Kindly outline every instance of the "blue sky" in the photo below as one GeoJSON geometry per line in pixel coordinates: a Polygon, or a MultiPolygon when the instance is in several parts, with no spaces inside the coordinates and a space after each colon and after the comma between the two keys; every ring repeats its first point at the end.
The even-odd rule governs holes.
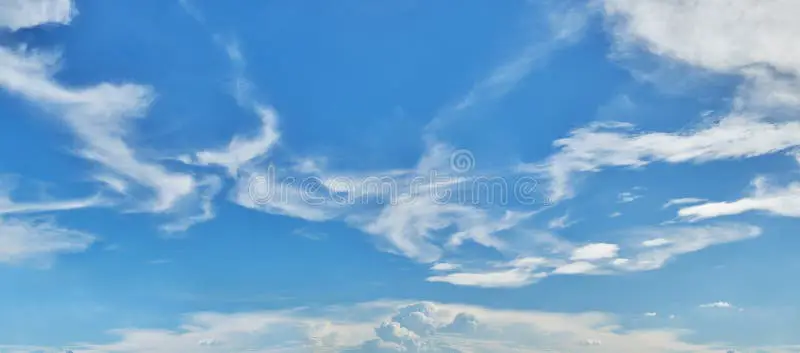
{"type": "Polygon", "coordinates": [[[641,0],[552,1],[248,1],[154,0],[132,1],[7,0],[0,7],[0,352],[99,352],[271,352],[800,352],[800,308],[793,273],[800,273],[798,222],[800,215],[800,50],[795,44],[799,4],[790,0],[701,2],[641,0]]]}

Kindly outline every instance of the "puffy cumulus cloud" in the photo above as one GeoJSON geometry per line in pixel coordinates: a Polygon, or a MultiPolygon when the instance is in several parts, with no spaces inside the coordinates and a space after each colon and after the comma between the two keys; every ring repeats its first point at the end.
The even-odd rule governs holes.
{"type": "Polygon", "coordinates": [[[84,252],[96,241],[95,236],[79,231],[62,228],[51,222],[41,221],[31,221],[16,219],[0,218],[0,264],[18,265],[29,264],[39,267],[48,267],[57,256],[63,254],[84,252]]]}
{"type": "Polygon", "coordinates": [[[712,70],[724,72],[737,72],[752,65],[765,63],[780,69],[800,74],[800,49],[793,45],[795,33],[800,33],[800,26],[791,15],[800,11],[800,4],[792,0],[744,0],[740,1],[720,0],[696,1],[624,0],[603,0],[604,10],[613,25],[613,33],[619,43],[641,45],[653,53],[712,70]]]}
{"type": "Polygon", "coordinates": [[[693,221],[718,217],[735,215],[747,212],[758,211],[781,216],[792,217],[800,217],[800,183],[794,182],[782,187],[769,185],[764,178],[756,178],[752,184],[754,189],[751,195],[731,202],[708,202],[697,205],[681,208],[678,212],[679,217],[693,221]]]}
{"type": "MultiPolygon", "coordinates": [[[[75,353],[94,353],[107,352],[126,353],[221,352],[244,351],[266,353],[336,352],[363,353],[393,352],[440,353],[470,352],[475,353],[546,352],[560,351],[565,352],[631,353],[636,352],[724,352],[715,346],[688,342],[682,338],[693,333],[686,330],[662,329],[637,329],[625,327],[614,315],[599,312],[569,313],[491,309],[481,307],[455,304],[400,302],[372,302],[353,305],[311,309],[305,308],[289,310],[222,314],[216,313],[197,313],[186,316],[178,329],[118,329],[110,332],[118,338],[110,343],[75,345],[67,348],[75,353]]],[[[20,352],[58,351],[54,349],[14,347],[20,352]]]]}
{"type": "Polygon", "coordinates": [[[13,31],[25,28],[34,27],[46,24],[68,24],[77,13],[77,11],[72,0],[5,0],[0,3],[0,28],[7,28],[13,31]]]}
{"type": "Polygon", "coordinates": [[[736,100],[737,108],[780,114],[782,108],[797,109],[800,105],[800,82],[796,79],[800,72],[800,51],[792,45],[794,33],[800,32],[800,27],[789,14],[799,10],[798,4],[792,0],[742,1],[714,0],[707,1],[603,0],[604,10],[617,43],[622,51],[626,51],[633,47],[642,48],[655,55],[713,72],[727,74],[737,74],[745,79],[736,100]]]}
{"type": "Polygon", "coordinates": [[[489,288],[512,288],[526,286],[553,275],[611,275],[629,272],[649,271],[661,268],[680,255],[699,251],[712,246],[755,238],[761,235],[761,228],[735,222],[701,226],[667,226],[633,229],[622,232],[622,238],[619,244],[606,243],[574,244],[562,239],[549,239],[558,246],[544,247],[537,247],[537,251],[542,253],[538,256],[523,256],[507,262],[497,262],[480,265],[464,266],[444,274],[436,273],[426,280],[433,282],[440,282],[463,286],[473,286],[489,288]]]}

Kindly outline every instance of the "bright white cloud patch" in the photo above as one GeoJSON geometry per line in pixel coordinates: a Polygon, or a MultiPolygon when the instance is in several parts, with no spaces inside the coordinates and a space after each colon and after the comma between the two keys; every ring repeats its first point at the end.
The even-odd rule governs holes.
{"type": "Polygon", "coordinates": [[[768,185],[764,179],[759,178],[753,182],[754,190],[751,196],[730,202],[709,202],[680,209],[678,213],[679,216],[693,221],[717,217],[734,215],[754,211],[760,211],[781,216],[792,217],[800,217],[800,183],[796,182],[790,184],[784,187],[779,187],[768,185]]]}
{"type": "Polygon", "coordinates": [[[534,272],[535,268],[515,268],[482,272],[459,272],[442,275],[437,275],[426,278],[430,282],[438,282],[447,283],[459,286],[470,286],[486,288],[517,288],[529,285],[549,275],[545,272],[534,272]]]}
{"type": "Polygon", "coordinates": [[[18,220],[18,219],[0,218],[0,263],[15,265],[30,263],[36,266],[48,266],[58,254],[77,253],[85,251],[95,241],[95,237],[89,234],[73,230],[62,228],[50,222],[18,220]]]}
{"type": "Polygon", "coordinates": [[[597,243],[593,244],[589,244],[575,249],[572,253],[571,260],[581,261],[582,260],[595,260],[611,258],[615,258],[619,250],[619,246],[615,244],[601,243],[597,243]]]}
{"type": "Polygon", "coordinates": [[[77,13],[72,0],[4,0],[0,2],[0,28],[5,27],[13,31],[25,28],[34,27],[46,24],[68,24],[77,13]]]}
{"type": "Polygon", "coordinates": [[[431,270],[436,271],[451,271],[460,268],[460,265],[451,263],[447,263],[441,262],[443,263],[438,263],[434,264],[431,268],[431,270]]]}
{"type": "Polygon", "coordinates": [[[571,275],[586,274],[590,273],[598,268],[598,266],[590,262],[584,261],[580,261],[576,262],[570,263],[557,267],[553,272],[553,274],[571,275]]]}
{"type": "Polygon", "coordinates": [[[792,14],[800,12],[800,3],[792,0],[743,0],[739,1],[717,0],[695,1],[625,0],[604,0],[605,11],[615,23],[614,34],[619,42],[643,45],[651,52],[713,70],[725,72],[737,72],[753,64],[768,64],[780,69],[800,74],[800,48],[792,44],[795,40],[795,34],[800,32],[800,26],[792,14]]]}
{"type": "Polygon", "coordinates": [[[700,305],[701,308],[714,308],[727,309],[734,308],[734,306],[728,302],[723,301],[719,301],[717,302],[716,302],[705,304],[700,305]]]}

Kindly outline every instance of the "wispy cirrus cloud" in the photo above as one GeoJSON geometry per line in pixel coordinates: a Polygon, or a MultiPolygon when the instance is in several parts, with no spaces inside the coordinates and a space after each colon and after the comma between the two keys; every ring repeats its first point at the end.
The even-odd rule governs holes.
{"type": "Polygon", "coordinates": [[[719,217],[728,216],[757,211],[780,216],[791,217],[800,217],[800,183],[794,182],[784,186],[770,186],[764,178],[757,178],[752,182],[753,190],[750,196],[729,202],[707,202],[679,209],[678,216],[691,221],[696,221],[719,217]]]}
{"type": "Polygon", "coordinates": [[[110,204],[99,196],[93,196],[88,198],[68,200],[49,201],[39,202],[15,202],[8,199],[4,199],[0,194],[0,215],[11,214],[40,213],[47,212],[64,211],[108,205],[110,204]]]}
{"type": "Polygon", "coordinates": [[[264,106],[257,105],[254,109],[260,120],[260,126],[256,135],[251,136],[237,135],[225,147],[200,151],[191,156],[184,156],[179,158],[187,163],[205,166],[210,166],[214,165],[224,167],[227,171],[229,175],[235,177],[241,167],[249,163],[256,162],[260,159],[266,157],[271,148],[276,144],[280,136],[277,126],[278,122],[277,114],[273,108],[264,106]]]}
{"type": "Polygon", "coordinates": [[[580,6],[572,7],[567,6],[551,8],[543,2],[539,10],[546,15],[541,19],[547,26],[543,29],[544,35],[533,40],[522,48],[518,54],[501,63],[492,69],[488,75],[480,80],[463,96],[454,104],[446,106],[426,125],[427,134],[435,135],[437,130],[443,128],[449,123],[456,121],[465,113],[471,110],[477,109],[494,102],[514,90],[517,85],[540,65],[544,63],[551,54],[578,41],[582,36],[589,20],[591,13],[589,9],[580,6]]]}
{"type": "Polygon", "coordinates": [[[675,199],[671,199],[666,202],[662,207],[663,208],[668,208],[673,206],[689,204],[697,203],[701,203],[708,200],[700,198],[677,198],[675,199]]]}
{"type": "Polygon", "coordinates": [[[553,202],[574,196],[574,176],[583,173],[595,173],[612,167],[640,168],[652,163],[700,163],[718,160],[730,160],[752,157],[784,151],[800,145],[800,122],[793,121],[780,123],[773,123],[750,118],[746,116],[731,116],[710,127],[702,127],[690,132],[669,133],[659,132],[636,132],[631,124],[615,123],[597,123],[573,130],[569,136],[553,142],[558,151],[541,163],[522,164],[521,169],[547,178],[549,182],[550,196],[553,202]]]}
{"type": "Polygon", "coordinates": [[[150,211],[161,212],[169,210],[182,198],[192,193],[196,182],[191,175],[171,172],[156,163],[143,160],[125,140],[132,122],[144,115],[153,98],[153,92],[149,87],[133,84],[116,84],[104,83],[83,88],[66,87],[52,78],[58,68],[59,56],[55,53],[38,52],[24,49],[14,50],[0,46],[0,86],[8,92],[22,97],[38,105],[66,124],[81,143],[81,148],[76,152],[81,156],[102,166],[107,172],[145,187],[153,194],[154,199],[144,206],[150,211]]]}
{"type": "Polygon", "coordinates": [[[0,217],[0,263],[11,265],[19,265],[30,264],[37,267],[49,267],[58,255],[85,252],[96,240],[95,236],[80,231],[63,228],[49,221],[25,220],[0,217]]]}
{"type": "Polygon", "coordinates": [[[569,219],[571,218],[568,213],[553,219],[548,222],[548,228],[553,230],[564,229],[569,227],[573,225],[579,221],[569,219]]]}
{"type": "MultiPolygon", "coordinates": [[[[240,177],[234,200],[238,204],[265,212],[292,216],[313,221],[341,219],[350,226],[380,237],[378,242],[384,250],[402,255],[421,262],[435,262],[447,252],[457,248],[468,241],[490,248],[503,249],[506,245],[494,234],[511,230],[534,213],[500,209],[489,210],[481,205],[453,202],[442,202],[431,196],[430,189],[437,188],[441,191],[469,180],[469,175],[460,178],[450,178],[450,184],[440,184],[429,176],[431,171],[452,172],[449,159],[455,151],[453,147],[439,141],[436,136],[438,130],[468,112],[495,102],[509,92],[552,52],[572,43],[580,37],[588,19],[588,11],[583,8],[562,8],[548,13],[546,33],[522,48],[520,54],[490,70],[489,74],[469,89],[465,95],[454,104],[445,106],[427,125],[424,136],[426,150],[412,170],[388,171],[369,173],[324,171],[318,165],[303,170],[321,182],[313,187],[316,192],[309,193],[301,187],[275,183],[268,179],[257,182],[257,187],[276,191],[284,197],[279,201],[255,202],[247,189],[254,185],[240,177]],[[361,200],[368,200],[383,190],[363,192],[363,188],[351,186],[374,181],[365,176],[391,176],[394,188],[389,192],[396,202],[377,205],[366,201],[367,207],[354,207],[333,202],[309,204],[308,196],[317,197],[315,193],[345,195],[361,200]],[[343,190],[334,182],[342,177],[350,179],[349,187],[343,190]],[[445,234],[447,229],[454,229],[453,234],[445,234]]],[[[257,177],[257,169],[253,169],[248,178],[257,177]]]]}

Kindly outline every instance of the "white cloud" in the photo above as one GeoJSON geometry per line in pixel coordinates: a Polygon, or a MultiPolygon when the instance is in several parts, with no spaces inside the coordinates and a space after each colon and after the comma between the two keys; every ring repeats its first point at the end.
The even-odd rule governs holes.
{"type": "Polygon", "coordinates": [[[759,211],[787,217],[800,217],[800,183],[795,182],[783,187],[779,187],[768,185],[765,179],[758,178],[753,181],[754,190],[751,196],[730,202],[709,202],[680,209],[677,214],[683,218],[694,221],[724,216],[729,216],[754,211],[759,211]]]}
{"type": "Polygon", "coordinates": [[[430,269],[434,271],[443,271],[443,272],[456,270],[460,268],[461,266],[457,264],[442,262],[433,265],[430,269]]]}
{"type": "Polygon", "coordinates": [[[490,272],[463,272],[451,273],[444,275],[429,276],[426,280],[430,282],[439,282],[462,286],[472,286],[486,288],[516,288],[525,286],[533,283],[547,276],[547,272],[535,272],[531,269],[514,268],[505,270],[497,270],[490,272]]]}
{"type": "Polygon", "coordinates": [[[714,245],[729,243],[754,238],[761,235],[761,229],[754,226],[732,223],[734,224],[724,224],[688,227],[664,227],[644,229],[634,232],[634,238],[648,238],[644,241],[639,240],[631,246],[630,256],[626,256],[628,251],[623,252],[623,256],[631,260],[617,267],[624,271],[644,271],[657,269],[663,267],[666,262],[679,255],[698,251],[714,245]]]}
{"type": "Polygon", "coordinates": [[[597,260],[602,259],[615,258],[619,251],[619,246],[615,244],[601,243],[593,243],[577,248],[573,251],[570,259],[575,261],[588,260],[597,260]]]}
{"type": "Polygon", "coordinates": [[[541,164],[524,164],[521,169],[547,176],[552,200],[556,201],[574,196],[574,178],[576,174],[597,172],[610,167],[640,168],[654,162],[679,163],[702,163],[714,160],[748,158],[783,151],[800,145],[800,126],[797,121],[797,112],[800,107],[800,49],[795,48],[793,35],[800,28],[790,14],[800,8],[794,0],[746,0],[735,2],[724,0],[693,1],[619,0],[603,0],[601,4],[619,52],[636,55],[636,49],[641,48],[654,55],[715,73],[738,75],[744,79],[733,100],[731,113],[711,127],[699,127],[687,132],[634,132],[631,125],[622,123],[598,123],[572,131],[570,136],[554,142],[558,152],[541,164]]]}
{"type": "Polygon", "coordinates": [[[608,217],[612,218],[616,218],[622,216],[622,213],[620,212],[614,212],[608,215],[610,216],[608,217]]]}
{"type": "Polygon", "coordinates": [[[45,267],[49,266],[56,256],[63,254],[83,252],[89,248],[96,238],[89,234],[59,227],[53,223],[42,221],[28,221],[16,219],[0,218],[0,263],[15,265],[30,263],[36,266],[45,267]]]}
{"type": "Polygon", "coordinates": [[[698,307],[703,308],[716,308],[725,309],[736,308],[731,303],[723,301],[720,301],[716,302],[699,305],[701,306],[698,307]]]}
{"type": "Polygon", "coordinates": [[[39,202],[15,202],[7,198],[3,198],[0,194],[0,215],[9,214],[36,213],[58,211],[62,211],[107,205],[107,202],[98,196],[80,199],[39,202]]]}
{"type": "Polygon", "coordinates": [[[654,238],[656,239],[651,239],[643,241],[641,244],[645,247],[658,247],[670,244],[672,242],[668,239],[662,238],[654,238]]]}
{"type": "Polygon", "coordinates": [[[342,214],[349,205],[345,202],[329,197],[333,194],[329,189],[317,182],[318,178],[306,179],[302,178],[288,179],[273,165],[269,165],[264,172],[251,168],[241,169],[231,197],[231,201],[241,206],[267,213],[288,216],[316,222],[334,219],[342,214]],[[309,181],[314,183],[305,183],[309,181]]]}
{"type": "Polygon", "coordinates": [[[258,134],[249,138],[241,136],[235,136],[228,145],[224,148],[216,150],[208,150],[197,152],[191,162],[192,164],[203,165],[217,165],[226,168],[229,174],[235,177],[242,166],[261,158],[265,157],[270,150],[278,141],[280,134],[277,129],[277,114],[272,107],[256,106],[256,112],[261,120],[261,125],[258,134]]]}
{"type": "Polygon", "coordinates": [[[653,53],[719,72],[737,72],[753,64],[769,64],[778,69],[800,74],[800,49],[793,45],[795,33],[800,33],[800,26],[792,15],[800,11],[800,4],[792,0],[744,0],[738,1],[718,0],[696,1],[622,0],[604,0],[605,10],[612,22],[615,37],[619,43],[641,45],[653,53]]]}
{"type": "Polygon", "coordinates": [[[0,28],[5,27],[14,31],[25,28],[34,27],[46,24],[69,24],[77,12],[72,0],[4,0],[0,2],[0,28]]]}
{"type": "Polygon", "coordinates": [[[285,171],[270,165],[264,173],[245,171],[238,181],[233,201],[243,206],[269,213],[289,216],[315,221],[337,219],[368,234],[375,235],[380,249],[422,262],[435,262],[446,252],[457,248],[469,241],[487,247],[502,250],[506,245],[495,234],[509,231],[533,215],[535,212],[518,212],[505,209],[492,210],[473,204],[456,192],[456,188],[468,181],[467,177],[443,175],[449,168],[449,158],[453,151],[451,147],[441,144],[430,144],[414,170],[393,170],[354,174],[327,171],[315,163],[312,168],[289,168],[285,171]],[[312,172],[312,175],[298,176],[289,173],[312,172]],[[449,195],[451,199],[440,199],[444,195],[449,195]],[[432,170],[440,172],[433,177],[432,170]]]}
{"type": "Polygon", "coordinates": [[[648,312],[644,314],[645,316],[650,317],[654,317],[658,315],[656,312],[648,312]]]}
{"type": "Polygon", "coordinates": [[[547,59],[549,55],[558,50],[573,43],[582,36],[589,17],[588,11],[580,7],[569,8],[549,9],[539,12],[548,14],[547,18],[535,23],[547,23],[546,38],[539,38],[523,48],[518,54],[494,68],[489,75],[475,84],[466,95],[461,98],[457,103],[442,110],[426,127],[430,132],[434,132],[448,123],[455,120],[468,110],[477,108],[497,100],[511,91],[540,64],[547,59]]]}
{"type": "Polygon", "coordinates": [[[550,259],[539,257],[521,257],[507,262],[496,264],[490,269],[473,270],[469,269],[458,272],[455,269],[446,275],[438,274],[425,279],[430,282],[440,282],[463,286],[472,286],[488,288],[515,288],[525,286],[536,282],[548,276],[546,269],[553,266],[550,259]]]}
{"type": "MultiPolygon", "coordinates": [[[[571,352],[623,353],[644,352],[663,353],[681,351],[702,353],[719,352],[716,346],[688,342],[682,337],[693,333],[689,331],[652,328],[645,330],[624,327],[615,316],[598,312],[572,313],[502,310],[455,304],[400,302],[371,302],[354,305],[311,309],[301,308],[290,310],[232,313],[197,313],[184,316],[184,320],[177,329],[118,329],[111,332],[117,339],[109,343],[76,345],[67,348],[77,353],[117,352],[122,353],[163,353],[201,351],[211,353],[246,351],[265,353],[337,352],[366,353],[388,352],[449,353],[468,352],[479,353],[544,352],[552,351],[571,352]]],[[[37,349],[50,353],[51,349],[16,347],[22,352],[29,353],[37,349]]]]}
{"type": "Polygon", "coordinates": [[[163,212],[173,207],[178,200],[192,193],[195,185],[194,179],[189,175],[169,172],[159,165],[142,161],[125,141],[129,126],[135,118],[142,117],[154,97],[150,88],[133,84],[115,84],[105,83],[83,88],[69,87],[59,84],[53,77],[58,67],[58,55],[11,49],[0,47],[0,87],[37,104],[62,120],[82,143],[82,148],[78,152],[81,156],[100,164],[118,176],[147,187],[155,193],[155,201],[146,207],[155,212],[163,212]]]}
{"type": "Polygon", "coordinates": [[[358,226],[369,234],[382,235],[394,251],[421,262],[430,262],[438,260],[442,254],[442,249],[434,243],[435,237],[442,235],[437,233],[449,227],[455,227],[456,231],[448,238],[447,247],[454,248],[459,246],[466,240],[471,240],[483,246],[499,249],[504,247],[504,243],[493,234],[511,228],[531,215],[526,213],[507,212],[501,217],[492,216],[489,212],[476,207],[453,203],[441,203],[426,195],[419,195],[408,198],[401,198],[396,204],[385,206],[377,217],[358,226]]]}
{"type": "Polygon", "coordinates": [[[198,191],[185,199],[182,203],[183,209],[192,210],[198,204],[200,208],[200,212],[195,214],[190,213],[194,211],[182,211],[180,216],[175,220],[167,223],[161,226],[161,230],[169,233],[184,232],[194,225],[209,221],[215,217],[215,212],[213,206],[214,199],[222,187],[222,183],[221,179],[215,176],[209,176],[197,183],[197,187],[198,191]]]}
{"type": "Polygon", "coordinates": [[[427,281],[448,283],[461,286],[471,286],[491,288],[515,288],[530,285],[551,275],[616,275],[628,272],[650,271],[661,268],[680,255],[700,251],[712,246],[754,238],[761,234],[760,228],[744,224],[733,223],[702,226],[670,226],[628,230],[622,232],[626,240],[620,244],[600,243],[577,246],[565,240],[556,238],[551,241],[560,245],[548,249],[544,246],[537,246],[521,249],[511,246],[521,252],[532,252],[544,255],[522,257],[506,262],[489,262],[481,265],[474,260],[470,266],[463,266],[445,274],[435,273],[427,281]]]}
{"type": "Polygon", "coordinates": [[[672,206],[688,204],[699,203],[706,201],[708,201],[706,199],[698,198],[678,198],[676,199],[671,199],[666,202],[662,207],[663,208],[668,208],[672,206]]]}
{"type": "Polygon", "coordinates": [[[553,272],[553,274],[572,275],[583,274],[587,274],[592,272],[596,270],[598,266],[590,262],[584,261],[579,261],[560,266],[556,268],[553,272]]]}
{"type": "Polygon", "coordinates": [[[563,138],[553,142],[559,151],[541,164],[522,164],[521,170],[546,176],[549,181],[550,197],[554,202],[572,196],[574,192],[573,181],[574,175],[580,173],[595,173],[611,167],[639,168],[654,162],[677,163],[699,163],[717,160],[748,158],[782,151],[800,145],[800,122],[771,123],[742,116],[729,116],[710,127],[702,127],[690,132],[670,133],[655,132],[643,133],[634,132],[631,125],[619,123],[592,124],[572,131],[569,137],[563,138]]]}
{"type": "Polygon", "coordinates": [[[570,220],[569,214],[563,214],[565,215],[552,219],[548,224],[548,228],[554,230],[567,228],[573,225],[578,222],[570,220]]]}
{"type": "Polygon", "coordinates": [[[643,196],[635,194],[632,192],[623,192],[619,194],[618,195],[618,202],[621,203],[629,203],[634,201],[642,197],[643,196]]]}

